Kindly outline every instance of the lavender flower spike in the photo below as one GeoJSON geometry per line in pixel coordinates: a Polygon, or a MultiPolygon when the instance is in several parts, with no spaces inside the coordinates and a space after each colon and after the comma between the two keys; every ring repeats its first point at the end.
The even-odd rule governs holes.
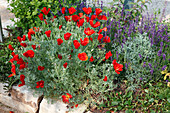
{"type": "Polygon", "coordinates": [[[162,71],[166,69],[167,66],[165,64],[162,68],[162,71]]]}
{"type": "Polygon", "coordinates": [[[139,57],[142,58],[141,54],[139,54],[139,57]]]}
{"type": "Polygon", "coordinates": [[[166,56],[163,52],[163,60],[167,59],[166,58],[166,56]]]}
{"type": "Polygon", "coordinates": [[[152,64],[150,63],[148,63],[149,67],[152,68],[152,64]]]}

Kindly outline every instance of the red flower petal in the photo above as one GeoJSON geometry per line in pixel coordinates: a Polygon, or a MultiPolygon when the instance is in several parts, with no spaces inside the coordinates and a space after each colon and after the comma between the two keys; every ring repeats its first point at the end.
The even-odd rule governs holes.
{"type": "Polygon", "coordinates": [[[87,15],[91,13],[92,11],[90,7],[88,8],[85,7],[81,9],[87,14],[87,15]]]}
{"type": "Polygon", "coordinates": [[[65,15],[65,7],[64,7],[61,9],[63,15],[64,13],[65,15]]]}
{"type": "Polygon", "coordinates": [[[76,13],[76,9],[73,7],[72,7],[68,9],[70,15],[72,15],[75,11],[76,13]]]}
{"type": "Polygon", "coordinates": [[[64,42],[63,41],[60,37],[58,40],[57,38],[58,45],[60,45],[64,42]]]}
{"type": "Polygon", "coordinates": [[[97,17],[102,11],[100,8],[96,8],[95,10],[96,12],[97,17]]]}
{"type": "Polygon", "coordinates": [[[105,79],[104,77],[103,81],[107,81],[107,76],[105,76],[105,79]]]}
{"type": "Polygon", "coordinates": [[[112,57],[112,54],[110,50],[107,54],[106,52],[105,59],[108,59],[111,55],[112,57]]]}
{"type": "Polygon", "coordinates": [[[79,59],[83,61],[87,61],[88,59],[88,57],[86,53],[84,51],[83,53],[79,53],[78,56],[79,59]]]}
{"type": "Polygon", "coordinates": [[[49,37],[50,37],[51,31],[52,30],[49,30],[45,32],[46,36],[49,37]]]}
{"type": "Polygon", "coordinates": [[[69,40],[69,39],[72,34],[67,32],[67,33],[64,34],[64,38],[65,40],[69,40]]]}
{"type": "Polygon", "coordinates": [[[67,62],[63,64],[63,67],[66,68],[67,66],[67,62]]]}
{"type": "Polygon", "coordinates": [[[36,45],[32,45],[32,47],[35,51],[36,48],[36,45]]]}
{"type": "Polygon", "coordinates": [[[41,11],[46,15],[48,14],[51,9],[49,7],[47,12],[47,8],[45,6],[41,11]]]}
{"type": "Polygon", "coordinates": [[[42,66],[38,66],[38,70],[41,71],[42,71],[46,68],[42,66]]]}
{"type": "Polygon", "coordinates": [[[39,16],[38,14],[38,16],[42,22],[43,20],[43,14],[41,12],[39,16]]]}
{"type": "Polygon", "coordinates": [[[14,49],[10,43],[8,47],[8,48],[13,51],[14,49]]]}

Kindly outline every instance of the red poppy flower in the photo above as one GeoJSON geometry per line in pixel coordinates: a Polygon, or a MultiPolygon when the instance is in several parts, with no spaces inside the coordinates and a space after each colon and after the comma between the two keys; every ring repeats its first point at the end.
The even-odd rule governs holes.
{"type": "Polygon", "coordinates": [[[11,77],[15,75],[15,73],[13,73],[8,76],[9,77],[11,77]]]}
{"type": "Polygon", "coordinates": [[[74,106],[70,107],[73,108],[74,108],[74,106]]]}
{"type": "Polygon", "coordinates": [[[22,83],[17,86],[20,87],[24,85],[25,85],[25,80],[24,82],[25,76],[23,75],[24,74],[20,75],[20,80],[22,83]]]}
{"type": "Polygon", "coordinates": [[[41,12],[39,16],[38,14],[38,16],[42,22],[43,20],[43,14],[41,12]]]}
{"type": "Polygon", "coordinates": [[[95,10],[96,12],[97,17],[102,11],[100,8],[96,8],[95,10]]]}
{"type": "Polygon", "coordinates": [[[42,80],[35,83],[37,84],[36,88],[42,87],[41,88],[45,87],[44,86],[44,81],[42,80]]]}
{"type": "Polygon", "coordinates": [[[64,16],[66,20],[67,21],[71,21],[71,16],[64,16]]]}
{"type": "Polygon", "coordinates": [[[21,65],[22,64],[24,63],[23,59],[21,57],[17,62],[17,64],[21,65]]]}
{"type": "Polygon", "coordinates": [[[103,27],[105,28],[100,29],[98,33],[99,34],[103,31],[101,30],[106,31],[107,31],[107,27],[103,27]]]}
{"type": "Polygon", "coordinates": [[[21,37],[21,41],[25,41],[26,37],[24,34],[22,39],[21,37]]]}
{"type": "Polygon", "coordinates": [[[62,25],[60,25],[59,28],[60,30],[62,27],[62,25]]]}
{"type": "Polygon", "coordinates": [[[78,107],[78,104],[76,104],[75,107],[78,107]]]}
{"type": "Polygon", "coordinates": [[[81,9],[87,14],[87,15],[91,13],[92,11],[90,7],[88,8],[85,7],[81,9]]]}
{"type": "Polygon", "coordinates": [[[34,30],[33,29],[29,29],[30,34],[35,34],[34,30]]]}
{"type": "Polygon", "coordinates": [[[89,26],[87,29],[85,27],[84,33],[89,36],[93,34],[94,33],[96,32],[92,29],[90,30],[89,26]]]}
{"type": "Polygon", "coordinates": [[[79,20],[81,18],[77,15],[72,15],[72,20],[75,22],[79,20]]]}
{"type": "Polygon", "coordinates": [[[61,59],[62,59],[62,57],[59,53],[58,55],[58,58],[61,59]]]}
{"type": "Polygon", "coordinates": [[[70,15],[72,15],[75,11],[76,13],[76,9],[73,7],[72,7],[68,9],[70,15]]]}
{"type": "Polygon", "coordinates": [[[78,49],[80,45],[80,43],[76,40],[74,40],[73,43],[75,47],[75,49],[78,49]]]}
{"type": "Polygon", "coordinates": [[[93,38],[90,37],[91,42],[93,42],[93,38]]]}
{"type": "Polygon", "coordinates": [[[49,30],[45,32],[46,36],[49,37],[50,37],[51,31],[52,30],[49,30]]]}
{"type": "Polygon", "coordinates": [[[34,51],[33,50],[29,50],[26,52],[22,54],[26,57],[28,57],[33,58],[34,56],[34,51]]]}
{"type": "Polygon", "coordinates": [[[65,7],[62,7],[61,12],[62,10],[62,14],[65,14],[65,7]]]}
{"type": "Polygon", "coordinates": [[[67,32],[67,33],[64,34],[64,38],[65,40],[69,40],[69,39],[72,34],[67,32]]]}
{"type": "Polygon", "coordinates": [[[13,51],[11,54],[14,58],[15,54],[13,51]]]}
{"type": "Polygon", "coordinates": [[[35,51],[36,48],[36,45],[32,45],[32,47],[35,51]]]}
{"type": "Polygon", "coordinates": [[[106,36],[107,37],[104,37],[103,41],[106,43],[110,43],[110,37],[106,36]]]}
{"type": "Polygon", "coordinates": [[[122,70],[123,66],[122,64],[118,64],[116,61],[116,59],[114,59],[112,63],[116,73],[119,74],[121,73],[118,71],[123,71],[123,68],[122,70]]]}
{"type": "Polygon", "coordinates": [[[8,112],[11,113],[15,113],[12,111],[8,112]]]}
{"type": "Polygon", "coordinates": [[[107,20],[107,17],[105,15],[101,15],[96,17],[100,20],[107,20]]]}
{"type": "Polygon", "coordinates": [[[105,76],[105,79],[104,77],[103,81],[107,81],[107,76],[105,76]]]}
{"type": "Polygon", "coordinates": [[[16,73],[15,65],[12,65],[11,71],[12,73],[16,73]]]}
{"type": "Polygon", "coordinates": [[[16,56],[15,54],[13,58],[15,60],[13,61],[18,61],[19,59],[18,53],[16,56]]]}
{"type": "Polygon", "coordinates": [[[25,66],[25,61],[24,63],[20,65],[19,70],[23,69],[27,66],[25,66]]]}
{"type": "Polygon", "coordinates": [[[66,102],[69,103],[69,98],[72,98],[72,95],[68,93],[65,94],[67,95],[62,95],[63,101],[65,104],[66,102]]]}
{"type": "Polygon", "coordinates": [[[83,61],[87,61],[88,59],[88,57],[86,53],[84,51],[83,53],[79,53],[78,56],[79,59],[83,61]]]}
{"type": "Polygon", "coordinates": [[[41,11],[46,15],[48,14],[51,9],[49,7],[47,12],[47,8],[45,6],[41,11]]]}
{"type": "Polygon", "coordinates": [[[20,45],[26,48],[27,46],[27,44],[25,43],[20,43],[20,45]]]}
{"type": "Polygon", "coordinates": [[[79,16],[80,18],[83,17],[83,13],[79,13],[79,16]]]}
{"type": "Polygon", "coordinates": [[[92,55],[89,61],[92,62],[94,61],[93,57],[92,55]]]}
{"type": "Polygon", "coordinates": [[[111,55],[112,57],[112,54],[110,50],[107,54],[106,52],[105,59],[108,59],[111,55]]]}
{"type": "Polygon", "coordinates": [[[96,15],[92,15],[91,18],[91,20],[95,20],[97,16],[96,15]]]}
{"type": "Polygon", "coordinates": [[[83,42],[81,38],[80,37],[80,41],[82,46],[86,46],[89,42],[89,38],[85,37],[83,42]]]}
{"type": "Polygon", "coordinates": [[[90,20],[90,25],[94,28],[99,27],[100,26],[100,22],[97,21],[94,25],[93,22],[93,20],[90,20]]]}
{"type": "Polygon", "coordinates": [[[89,22],[90,18],[89,17],[85,15],[86,21],[89,22]]]}
{"type": "Polygon", "coordinates": [[[100,34],[99,33],[97,41],[98,40],[100,40],[104,37],[102,36],[104,35],[100,34]]]}
{"type": "Polygon", "coordinates": [[[46,68],[42,66],[38,66],[38,70],[41,71],[42,71],[46,68]]]}
{"type": "Polygon", "coordinates": [[[14,49],[10,43],[8,47],[8,48],[13,51],[14,49]]]}
{"type": "Polygon", "coordinates": [[[39,26],[38,28],[34,27],[33,27],[36,32],[39,32],[39,26]]]}
{"type": "Polygon", "coordinates": [[[71,53],[73,53],[73,49],[72,48],[71,53]]]}
{"type": "Polygon", "coordinates": [[[60,37],[58,40],[57,38],[58,45],[60,45],[64,42],[63,41],[60,37]]]}
{"type": "Polygon", "coordinates": [[[17,38],[19,41],[20,43],[21,41],[21,37],[18,36],[17,38]]]}
{"type": "Polygon", "coordinates": [[[79,19],[79,21],[77,23],[78,28],[79,27],[83,25],[84,21],[84,18],[83,18],[79,19]]]}
{"type": "Polygon", "coordinates": [[[63,64],[63,67],[66,68],[67,66],[67,62],[63,64]]]}
{"type": "Polygon", "coordinates": [[[28,32],[28,38],[30,42],[31,40],[32,36],[31,38],[31,34],[32,33],[28,32]]]}
{"type": "Polygon", "coordinates": [[[47,22],[45,18],[44,21],[47,26],[47,22]]]}

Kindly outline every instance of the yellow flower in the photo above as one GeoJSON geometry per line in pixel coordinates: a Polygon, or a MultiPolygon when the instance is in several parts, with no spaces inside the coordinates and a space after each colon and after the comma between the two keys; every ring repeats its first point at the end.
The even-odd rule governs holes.
{"type": "Polygon", "coordinates": [[[165,81],[168,75],[170,79],[170,73],[168,73],[164,76],[164,79],[165,81]]]}
{"type": "Polygon", "coordinates": [[[169,71],[167,71],[167,66],[166,69],[163,71],[161,71],[161,74],[165,74],[169,71]]]}
{"type": "Polygon", "coordinates": [[[167,86],[170,87],[170,82],[169,83],[168,81],[167,86]]]}

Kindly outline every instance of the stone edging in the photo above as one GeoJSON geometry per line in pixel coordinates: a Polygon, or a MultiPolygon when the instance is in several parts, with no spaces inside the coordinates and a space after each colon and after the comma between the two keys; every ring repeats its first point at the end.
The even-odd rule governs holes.
{"type": "MultiPolygon", "coordinates": [[[[5,91],[3,88],[3,86],[6,84],[0,83],[0,102],[7,106],[10,106],[12,108],[17,109],[17,110],[22,112],[23,113],[28,112],[26,113],[82,113],[86,110],[87,106],[84,104],[80,105],[72,111],[70,111],[68,112],[67,105],[60,100],[54,103],[55,104],[48,103],[46,99],[43,98],[43,95],[39,95],[33,96],[33,93],[31,91],[30,92],[26,86],[19,87],[17,86],[13,86],[11,91],[10,92],[11,95],[9,97],[7,92],[6,94],[5,91]]],[[[88,113],[93,113],[89,111],[88,113]]]]}

